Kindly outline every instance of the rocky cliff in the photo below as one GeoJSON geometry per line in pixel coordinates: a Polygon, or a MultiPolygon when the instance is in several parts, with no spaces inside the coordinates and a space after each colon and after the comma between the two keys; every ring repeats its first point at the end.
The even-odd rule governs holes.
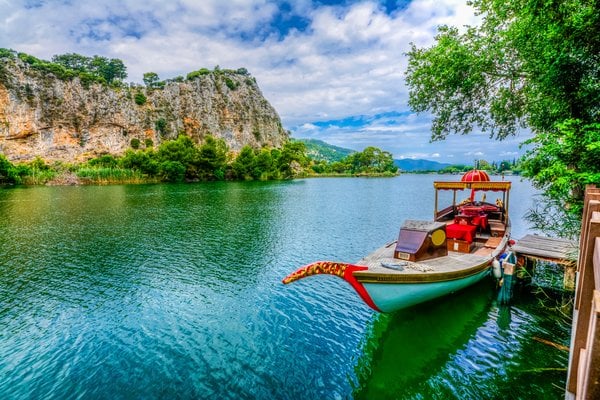
{"type": "Polygon", "coordinates": [[[11,161],[27,161],[39,156],[48,161],[78,162],[106,153],[118,155],[141,142],[140,148],[159,145],[161,141],[174,138],[183,132],[199,143],[208,134],[225,140],[234,152],[247,144],[256,147],[266,146],[279,147],[288,139],[277,113],[264,97],[253,78],[247,74],[234,71],[213,71],[198,75],[194,78],[168,82],[162,88],[150,89],[136,85],[113,88],[99,83],[87,84],[79,78],[59,79],[54,74],[33,67],[17,57],[0,57],[0,151],[11,161]]]}

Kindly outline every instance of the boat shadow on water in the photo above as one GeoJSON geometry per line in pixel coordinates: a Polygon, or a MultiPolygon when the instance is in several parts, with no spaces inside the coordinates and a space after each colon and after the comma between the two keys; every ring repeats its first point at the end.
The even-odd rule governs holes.
{"type": "Polygon", "coordinates": [[[442,370],[455,352],[467,344],[481,326],[486,322],[494,294],[489,280],[485,280],[470,288],[438,300],[388,314],[375,314],[367,335],[362,344],[362,354],[355,367],[356,380],[353,395],[354,399],[397,398],[418,394],[420,385],[442,370]]]}

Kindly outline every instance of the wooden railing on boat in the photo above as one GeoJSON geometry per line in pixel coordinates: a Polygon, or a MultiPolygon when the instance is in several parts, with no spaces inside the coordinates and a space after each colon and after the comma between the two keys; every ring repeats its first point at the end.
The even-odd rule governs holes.
{"type": "Polygon", "coordinates": [[[586,191],[582,224],[575,299],[566,392],[565,399],[600,399],[600,393],[600,189],[590,185],[586,191]]]}
{"type": "Polygon", "coordinates": [[[444,219],[448,219],[452,217],[456,212],[456,206],[451,205],[439,211],[436,211],[434,218],[435,221],[440,221],[444,219]]]}

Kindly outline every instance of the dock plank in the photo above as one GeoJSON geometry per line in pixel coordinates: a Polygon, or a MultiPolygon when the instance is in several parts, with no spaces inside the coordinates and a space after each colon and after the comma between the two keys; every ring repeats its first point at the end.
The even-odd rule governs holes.
{"type": "Polygon", "coordinates": [[[552,260],[558,262],[569,262],[576,250],[578,246],[577,242],[564,239],[554,238],[536,235],[527,235],[518,241],[512,248],[514,251],[520,254],[552,260]]]}

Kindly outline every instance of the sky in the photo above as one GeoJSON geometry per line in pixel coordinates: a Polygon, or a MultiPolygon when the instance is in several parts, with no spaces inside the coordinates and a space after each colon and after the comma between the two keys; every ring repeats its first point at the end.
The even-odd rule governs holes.
{"type": "Polygon", "coordinates": [[[475,132],[468,135],[452,135],[443,141],[430,143],[431,115],[413,113],[408,105],[408,90],[404,79],[411,42],[418,47],[432,46],[438,25],[462,27],[479,23],[478,18],[464,0],[386,0],[374,1],[328,0],[56,0],[0,0],[0,47],[27,53],[49,61],[53,55],[71,53],[121,59],[127,67],[127,81],[141,83],[144,72],[156,72],[161,79],[173,78],[201,68],[246,69],[255,77],[263,94],[280,115],[284,128],[290,131],[293,138],[311,138],[358,151],[372,145],[391,153],[396,159],[411,158],[472,165],[477,158],[489,161],[512,160],[522,154],[519,144],[529,137],[527,131],[501,142],[490,139],[487,133],[475,132]]]}

